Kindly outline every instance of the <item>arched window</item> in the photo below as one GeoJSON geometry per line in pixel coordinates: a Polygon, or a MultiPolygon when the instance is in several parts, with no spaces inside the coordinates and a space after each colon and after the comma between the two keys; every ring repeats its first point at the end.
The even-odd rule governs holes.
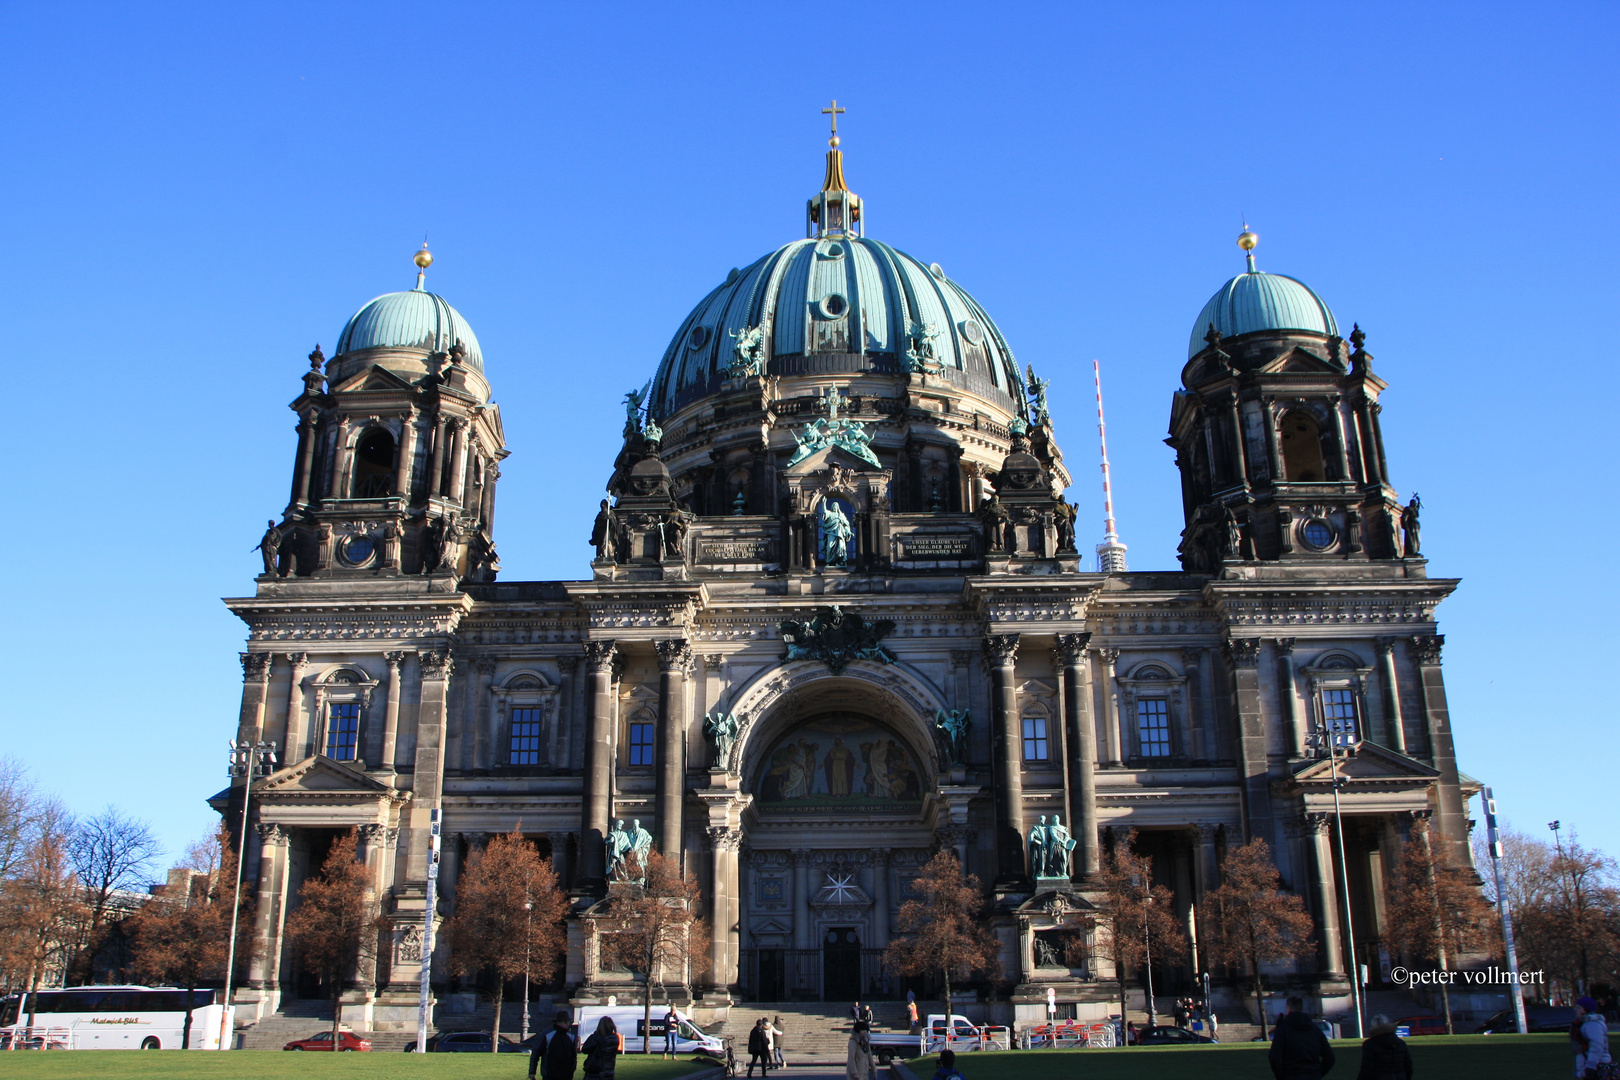
{"type": "Polygon", "coordinates": [[[1325,479],[1320,428],[1315,419],[1303,410],[1294,410],[1284,415],[1280,427],[1280,447],[1283,458],[1284,476],[1288,482],[1321,482],[1325,479]]]}
{"type": "Polygon", "coordinates": [[[395,454],[395,443],[390,433],[382,428],[373,426],[362,435],[356,447],[352,475],[352,498],[375,498],[387,496],[391,491],[395,454]]]}

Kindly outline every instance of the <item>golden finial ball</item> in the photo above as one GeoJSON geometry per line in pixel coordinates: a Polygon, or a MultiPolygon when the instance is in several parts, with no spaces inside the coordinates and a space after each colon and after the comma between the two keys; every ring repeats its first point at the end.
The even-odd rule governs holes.
{"type": "Polygon", "coordinates": [[[829,146],[835,148],[839,146],[841,139],[835,135],[829,139],[829,146]]]}
{"type": "Polygon", "coordinates": [[[425,243],[422,248],[414,255],[413,260],[415,264],[421,269],[425,270],[433,263],[433,257],[427,248],[425,243]]]}
{"type": "Polygon", "coordinates": [[[1251,230],[1245,229],[1240,235],[1237,241],[1238,246],[1246,251],[1252,251],[1258,244],[1258,235],[1251,230]]]}

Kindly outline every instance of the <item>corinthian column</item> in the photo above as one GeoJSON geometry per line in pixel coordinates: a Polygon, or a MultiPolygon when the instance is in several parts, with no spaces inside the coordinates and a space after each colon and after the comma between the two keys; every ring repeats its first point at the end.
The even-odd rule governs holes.
{"type": "Polygon", "coordinates": [[[681,847],[685,723],[685,693],[686,675],[692,661],[691,645],[683,638],[655,642],[661,676],[659,712],[659,739],[657,747],[657,802],[659,818],[659,848],[666,856],[678,859],[681,847]]]}
{"type": "Polygon", "coordinates": [[[407,654],[403,651],[391,651],[384,654],[388,669],[388,681],[382,751],[379,764],[390,772],[396,771],[396,757],[400,699],[402,686],[401,669],[407,654]]]}
{"type": "Polygon", "coordinates": [[[617,650],[612,639],[585,642],[591,692],[586,745],[585,779],[580,844],[580,883],[587,887],[599,886],[605,879],[605,842],[610,823],[612,783],[612,669],[617,650]]]}
{"type": "Polygon", "coordinates": [[[997,817],[998,885],[1014,885],[1027,879],[1022,820],[1023,797],[1020,756],[1020,737],[1015,673],[1019,634],[986,636],[985,649],[993,673],[995,721],[993,736],[993,753],[997,782],[997,817]]]}
{"type": "Polygon", "coordinates": [[[1470,865],[1467,847],[1467,823],[1449,720],[1449,712],[1441,668],[1442,635],[1427,634],[1409,638],[1409,649],[1417,664],[1432,765],[1440,773],[1437,789],[1438,812],[1435,821],[1446,849],[1445,856],[1448,863],[1465,868],[1470,865]]]}
{"type": "Polygon", "coordinates": [[[740,830],[730,826],[708,826],[706,831],[711,846],[710,931],[710,984],[716,992],[723,992],[736,981],[730,956],[732,893],[737,874],[737,853],[741,838],[740,830]]]}
{"type": "Polygon", "coordinates": [[[1402,754],[1407,752],[1399,689],[1393,653],[1394,637],[1380,637],[1375,640],[1379,657],[1384,709],[1389,747],[1402,754]]]}
{"type": "Polygon", "coordinates": [[[1092,714],[1092,693],[1086,670],[1086,647],[1091,637],[1089,633],[1057,635],[1057,647],[1065,683],[1065,720],[1069,733],[1070,774],[1069,807],[1071,833],[1077,844],[1071,867],[1077,876],[1088,877],[1098,869],[1095,772],[1096,768],[1095,724],[1092,714]]]}
{"type": "Polygon", "coordinates": [[[307,713],[302,683],[307,664],[307,654],[299,652],[285,654],[290,666],[290,679],[287,710],[283,764],[293,764],[307,756],[305,750],[305,743],[308,737],[307,713]]]}
{"type": "Polygon", "coordinates": [[[240,712],[237,739],[239,743],[252,743],[262,739],[264,716],[268,686],[272,665],[272,653],[242,652],[240,656],[243,670],[243,694],[240,712]]]}
{"type": "Polygon", "coordinates": [[[1311,813],[1305,815],[1304,826],[1311,841],[1315,874],[1315,897],[1320,918],[1325,971],[1334,974],[1344,974],[1343,950],[1333,847],[1330,832],[1331,822],[1327,814],[1311,813]]]}

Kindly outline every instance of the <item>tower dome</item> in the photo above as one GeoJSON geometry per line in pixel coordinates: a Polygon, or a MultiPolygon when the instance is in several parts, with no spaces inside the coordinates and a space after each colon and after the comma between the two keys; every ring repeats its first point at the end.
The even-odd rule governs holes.
{"type": "Polygon", "coordinates": [[[425,290],[419,276],[418,286],[410,290],[385,294],[368,302],[348,320],[338,340],[333,359],[363,350],[377,348],[419,349],[428,352],[447,352],[458,342],[465,351],[465,362],[482,371],[482,358],[477,338],[463,317],[443,297],[425,290]]]}
{"type": "Polygon", "coordinates": [[[1246,229],[1238,241],[1247,253],[1248,269],[1222,286],[1203,307],[1190,333],[1188,359],[1205,350],[1209,326],[1213,325],[1223,338],[1267,330],[1291,330],[1338,337],[1336,321],[1326,303],[1307,285],[1292,277],[1261,272],[1256,269],[1252,250],[1258,240],[1255,234],[1246,229]]]}

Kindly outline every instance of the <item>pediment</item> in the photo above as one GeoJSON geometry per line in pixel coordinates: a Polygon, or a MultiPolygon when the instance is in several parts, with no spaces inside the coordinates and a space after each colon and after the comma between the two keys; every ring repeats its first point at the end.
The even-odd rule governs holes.
{"type": "MultiPolygon", "coordinates": [[[[1412,781],[1427,782],[1440,776],[1438,770],[1421,762],[1374,743],[1363,742],[1354,753],[1340,758],[1337,767],[1338,775],[1354,780],[1373,781],[1412,781]]],[[[1306,764],[1294,774],[1293,780],[1302,785],[1330,785],[1334,769],[1332,763],[1324,759],[1306,764]]]]}
{"type": "Polygon", "coordinates": [[[402,801],[410,795],[396,790],[347,764],[321,755],[317,755],[282,769],[253,785],[255,797],[262,801],[301,796],[336,796],[380,798],[402,801]]]}
{"type": "Polygon", "coordinates": [[[818,450],[801,460],[781,470],[782,475],[792,477],[806,476],[833,467],[852,470],[856,473],[878,473],[882,471],[873,467],[870,463],[835,443],[818,450]]]}
{"type": "Polygon", "coordinates": [[[376,390],[413,390],[412,384],[399,376],[377,365],[372,365],[333,389],[333,392],[350,392],[376,390]]]}
{"type": "Polygon", "coordinates": [[[1047,889],[1037,892],[1017,907],[1016,913],[1028,916],[1043,915],[1056,920],[1072,914],[1082,915],[1096,910],[1095,906],[1083,896],[1075,892],[1057,889],[1047,889]]]}
{"type": "Polygon", "coordinates": [[[776,935],[790,935],[793,929],[791,925],[773,917],[769,917],[762,919],[757,919],[750,924],[750,930],[753,936],[776,935]]]}
{"type": "Polygon", "coordinates": [[[1337,374],[1341,373],[1339,368],[1330,361],[1305,348],[1297,346],[1266,364],[1262,370],[1267,373],[1337,374]]]}

